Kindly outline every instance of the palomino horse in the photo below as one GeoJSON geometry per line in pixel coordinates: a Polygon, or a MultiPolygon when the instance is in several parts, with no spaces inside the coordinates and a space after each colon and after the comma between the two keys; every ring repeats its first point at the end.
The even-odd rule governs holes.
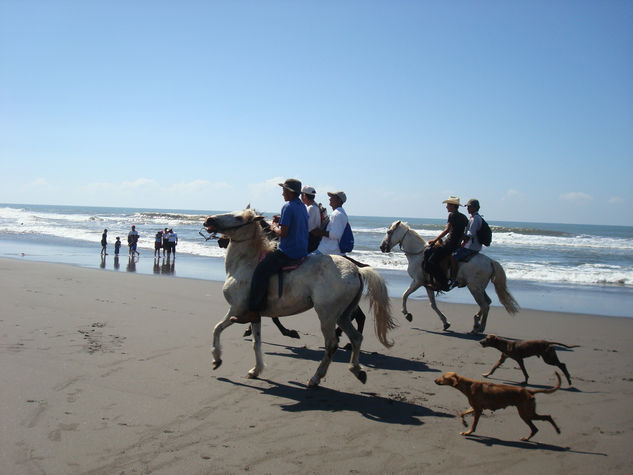
{"type": "MultiPolygon", "coordinates": [[[[488,284],[492,279],[497,295],[508,313],[513,314],[518,312],[519,306],[507,289],[505,272],[499,263],[478,252],[467,262],[458,262],[457,282],[459,287],[467,286],[479,307],[479,311],[474,316],[473,334],[485,331],[488,313],[491,301],[485,291],[488,284]]],[[[412,316],[407,310],[406,303],[409,296],[421,286],[425,286],[431,307],[437,314],[441,320],[445,331],[450,327],[450,323],[437,306],[430,276],[424,272],[422,267],[423,253],[427,243],[405,222],[395,221],[389,228],[380,246],[381,252],[390,252],[397,243],[408,259],[408,273],[413,280],[402,296],[402,312],[408,321],[412,321],[412,316]]]]}
{"type": "MultiPolygon", "coordinates": [[[[262,315],[270,317],[291,316],[315,308],[325,340],[325,354],[315,373],[307,383],[309,387],[317,386],[325,375],[337,347],[336,324],[340,326],[353,344],[349,370],[364,384],[367,376],[359,363],[359,358],[362,336],[351,324],[350,317],[358,305],[364,286],[367,285],[371,308],[375,317],[375,332],[380,342],[388,348],[394,344],[387,339],[387,332],[397,326],[391,317],[389,300],[384,279],[371,267],[360,268],[341,256],[316,255],[307,257],[296,269],[284,275],[281,298],[278,291],[278,279],[271,277],[268,291],[267,306],[262,315]]],[[[214,370],[222,364],[220,338],[223,330],[232,324],[229,317],[247,312],[248,297],[253,272],[262,255],[276,245],[266,238],[258,221],[264,219],[251,209],[237,212],[214,215],[207,218],[204,225],[208,232],[221,232],[231,239],[225,259],[226,279],[223,289],[224,296],[230,306],[225,318],[214,327],[212,351],[214,370]]],[[[249,378],[257,378],[264,368],[261,344],[261,321],[252,324],[256,364],[248,373],[249,378]]]]}

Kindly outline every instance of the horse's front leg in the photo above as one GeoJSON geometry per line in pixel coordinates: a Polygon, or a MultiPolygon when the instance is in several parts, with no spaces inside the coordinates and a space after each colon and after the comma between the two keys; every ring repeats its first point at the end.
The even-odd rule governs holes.
{"type": "Polygon", "coordinates": [[[223,330],[234,323],[230,321],[230,317],[232,313],[230,309],[224,318],[224,319],[217,324],[214,328],[213,333],[212,356],[213,356],[213,370],[217,369],[222,363],[221,355],[221,351],[220,336],[223,330]]]}
{"type": "Polygon", "coordinates": [[[436,313],[439,317],[443,324],[443,329],[446,330],[450,329],[451,324],[439,309],[437,306],[435,297],[434,292],[430,287],[426,287],[427,295],[429,299],[430,304],[432,308],[436,313]]]}
{"type": "Polygon", "coordinates": [[[414,279],[404,293],[402,297],[402,312],[406,319],[410,322],[412,321],[412,315],[408,312],[406,304],[409,296],[419,288],[423,283],[415,279],[414,279]]]}
{"type": "Polygon", "coordinates": [[[247,378],[252,379],[257,378],[262,372],[264,367],[262,350],[261,331],[261,319],[260,321],[251,323],[252,335],[253,348],[255,353],[256,365],[248,373],[247,378]]]}

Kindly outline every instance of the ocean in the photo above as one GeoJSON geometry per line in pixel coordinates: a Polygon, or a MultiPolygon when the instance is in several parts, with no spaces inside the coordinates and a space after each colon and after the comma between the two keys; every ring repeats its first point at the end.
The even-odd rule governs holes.
{"type": "MultiPolygon", "coordinates": [[[[0,204],[0,256],[9,258],[64,263],[113,271],[154,274],[166,277],[194,278],[219,281],[224,281],[224,251],[212,240],[207,241],[199,234],[205,216],[225,211],[209,210],[178,210],[9,204],[0,204]],[[177,258],[167,262],[153,259],[154,237],[157,231],[166,227],[173,228],[178,235],[177,258]],[[129,261],[126,236],[133,224],[140,235],[139,245],[140,258],[129,261]],[[101,260],[101,236],[104,228],[108,229],[108,256],[101,260]],[[114,259],[114,242],[117,235],[123,242],[119,259],[114,259]]],[[[497,221],[483,214],[493,230],[493,244],[482,252],[501,263],[507,275],[509,289],[523,308],[624,317],[633,317],[633,227],[547,223],[530,223],[497,221]]],[[[445,226],[445,219],[349,216],[355,239],[355,250],[349,255],[374,267],[386,278],[390,295],[398,298],[411,281],[406,272],[407,259],[397,246],[393,252],[385,254],[378,249],[387,229],[394,220],[401,219],[427,240],[435,237],[445,226]]],[[[455,289],[439,297],[439,302],[475,303],[466,289],[455,289]]],[[[488,291],[494,306],[500,306],[492,285],[488,291]]],[[[426,292],[421,288],[409,298],[426,299],[426,292]]]]}

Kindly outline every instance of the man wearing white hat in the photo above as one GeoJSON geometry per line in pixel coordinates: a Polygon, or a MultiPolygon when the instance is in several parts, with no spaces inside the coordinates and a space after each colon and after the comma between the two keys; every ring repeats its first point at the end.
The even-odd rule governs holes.
{"type": "Polygon", "coordinates": [[[308,254],[316,250],[321,240],[321,213],[319,208],[315,201],[316,190],[311,186],[303,186],[301,192],[301,200],[305,206],[308,213],[308,254]]]}
{"type": "Polygon", "coordinates": [[[452,257],[452,253],[461,245],[462,239],[469,219],[459,211],[460,202],[459,197],[451,196],[448,199],[443,201],[449,214],[446,227],[436,238],[429,241],[428,244],[433,247],[439,240],[441,244],[435,247],[432,255],[429,261],[439,285],[442,290],[450,290],[451,287],[440,267],[440,262],[444,257],[449,256],[451,261],[451,281],[455,280],[457,268],[457,263],[452,257]],[[446,236],[445,241],[441,240],[446,236]]]}

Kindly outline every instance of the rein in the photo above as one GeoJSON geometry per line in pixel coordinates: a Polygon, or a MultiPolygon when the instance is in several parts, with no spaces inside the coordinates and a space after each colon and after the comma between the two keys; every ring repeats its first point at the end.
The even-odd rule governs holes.
{"type": "Polygon", "coordinates": [[[424,246],[421,251],[417,252],[408,252],[404,249],[403,244],[403,242],[406,236],[409,232],[411,228],[407,228],[407,230],[399,241],[398,244],[400,248],[405,254],[416,255],[422,254],[424,251],[424,246]]]}

